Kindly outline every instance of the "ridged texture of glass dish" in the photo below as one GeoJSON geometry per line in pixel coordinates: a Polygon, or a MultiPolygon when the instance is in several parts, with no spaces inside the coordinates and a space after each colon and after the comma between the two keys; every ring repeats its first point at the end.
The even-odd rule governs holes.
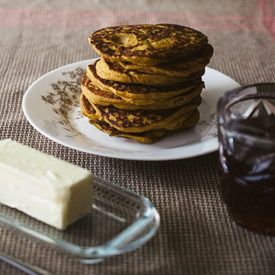
{"type": "Polygon", "coordinates": [[[156,232],[159,226],[159,215],[156,209],[148,199],[119,186],[99,178],[95,176],[93,181],[94,189],[94,202],[92,210],[84,217],[73,224],[65,230],[61,231],[36,220],[21,212],[6,206],[0,204],[0,226],[18,231],[21,234],[38,242],[42,245],[52,248],[69,255],[84,263],[90,264],[102,261],[104,258],[125,253],[138,248],[147,242],[156,232]]]}

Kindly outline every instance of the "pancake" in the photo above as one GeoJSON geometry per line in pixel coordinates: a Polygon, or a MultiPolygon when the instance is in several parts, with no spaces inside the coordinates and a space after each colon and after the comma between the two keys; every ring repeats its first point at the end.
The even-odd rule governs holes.
{"type": "Polygon", "coordinates": [[[103,106],[108,106],[112,105],[118,109],[131,110],[137,110],[141,109],[146,110],[156,110],[169,109],[182,106],[188,103],[199,96],[204,86],[203,83],[199,83],[196,87],[185,93],[180,94],[165,100],[157,100],[152,104],[146,104],[148,102],[144,101],[145,105],[135,104],[130,103],[115,95],[111,93],[102,90],[93,84],[86,74],[83,77],[81,85],[82,92],[91,104],[97,104],[103,106]]]}
{"type": "Polygon", "coordinates": [[[136,133],[127,133],[120,131],[113,127],[109,124],[104,121],[100,121],[96,119],[95,113],[96,113],[92,106],[82,93],[80,99],[80,103],[82,114],[88,117],[90,123],[100,130],[107,133],[111,136],[117,136],[132,139],[138,142],[143,143],[150,144],[158,141],[164,137],[166,137],[178,132],[194,127],[197,123],[199,119],[199,112],[196,108],[179,127],[173,130],[162,129],[152,130],[136,133]]]}
{"type": "Polygon", "coordinates": [[[123,83],[104,79],[99,76],[98,75],[95,67],[98,61],[98,60],[91,64],[86,67],[87,75],[94,85],[98,87],[102,90],[112,93],[120,97],[127,102],[132,103],[137,105],[154,104],[158,100],[162,100],[170,98],[177,95],[182,94],[189,91],[198,85],[203,85],[201,78],[196,79],[183,83],[167,87],[158,87],[128,83],[123,83]]]}
{"type": "Polygon", "coordinates": [[[138,142],[142,143],[146,143],[148,144],[153,143],[160,140],[164,136],[167,131],[167,130],[152,131],[148,131],[140,133],[126,133],[119,131],[116,129],[112,127],[107,123],[103,121],[89,121],[90,123],[100,130],[107,133],[108,134],[113,137],[117,136],[132,139],[138,142]]]}
{"type": "Polygon", "coordinates": [[[196,103],[191,103],[180,107],[171,109],[161,110],[139,110],[135,111],[129,110],[124,110],[118,109],[112,106],[107,107],[93,104],[91,104],[96,112],[98,120],[107,122],[109,124],[113,127],[121,131],[126,132],[142,132],[150,130],[162,129],[173,130],[179,127],[183,122],[190,114],[195,109],[200,105],[196,103]]]}
{"type": "Polygon", "coordinates": [[[190,56],[182,58],[176,59],[172,61],[158,64],[154,66],[150,66],[141,64],[134,64],[127,62],[119,62],[119,67],[120,65],[121,70],[126,70],[135,72],[141,72],[149,74],[156,74],[163,75],[180,78],[185,78],[197,72],[202,71],[206,67],[210,60],[213,54],[213,47],[209,44],[207,44],[198,52],[190,56]]]}
{"type": "Polygon", "coordinates": [[[196,108],[193,113],[185,120],[179,128],[172,130],[163,129],[159,130],[155,130],[147,131],[139,133],[125,133],[116,129],[112,127],[108,124],[104,122],[99,121],[95,122],[89,122],[92,124],[100,130],[105,132],[114,137],[115,136],[127,138],[132,139],[138,142],[143,143],[150,144],[158,141],[165,137],[167,137],[179,132],[189,129],[195,126],[197,123],[199,119],[199,112],[196,108]]]}
{"type": "Polygon", "coordinates": [[[115,94],[105,91],[102,90],[92,83],[91,81],[85,73],[82,79],[81,86],[81,88],[82,92],[88,100],[92,103],[96,104],[100,104],[106,106],[111,105],[109,104],[121,103],[126,102],[120,97],[115,95],[115,94]]]}
{"type": "Polygon", "coordinates": [[[91,104],[90,104],[88,100],[83,93],[80,96],[80,107],[82,114],[92,120],[97,120],[97,116],[96,112],[91,104]]]}
{"type": "Polygon", "coordinates": [[[199,51],[208,41],[207,36],[196,30],[183,26],[171,24],[158,24],[156,25],[134,25],[110,27],[99,30],[93,33],[89,38],[89,42],[97,53],[103,57],[108,59],[113,62],[128,62],[136,64],[147,64],[154,65],[164,62],[168,62],[177,58],[184,57],[199,51]]]}
{"type": "Polygon", "coordinates": [[[202,79],[205,69],[213,54],[213,48],[208,42],[208,38],[203,33],[188,27],[171,24],[163,24],[151,25],[129,25],[104,28],[93,33],[89,38],[89,43],[102,58],[86,67],[86,74],[82,77],[80,104],[82,114],[88,117],[90,123],[100,130],[112,136],[129,138],[142,143],[152,143],[180,131],[193,127],[198,123],[200,114],[198,109],[202,100],[200,95],[204,85],[202,79]]]}
{"type": "Polygon", "coordinates": [[[153,72],[149,73],[145,72],[137,71],[123,69],[118,63],[114,63],[110,62],[106,59],[101,58],[96,65],[96,72],[101,78],[113,81],[125,83],[132,83],[145,85],[156,86],[172,86],[177,84],[182,83],[199,78],[204,74],[204,67],[199,71],[185,77],[180,77],[162,74],[155,73],[153,72]]]}

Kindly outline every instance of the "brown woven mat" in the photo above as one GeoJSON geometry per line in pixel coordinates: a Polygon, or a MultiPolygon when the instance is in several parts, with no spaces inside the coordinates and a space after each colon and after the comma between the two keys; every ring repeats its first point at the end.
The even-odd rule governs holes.
{"type": "MultiPolygon", "coordinates": [[[[178,274],[247,274],[275,274],[275,238],[256,235],[238,227],[230,220],[220,198],[218,174],[219,170],[217,152],[195,158],[171,161],[151,162],[114,159],[84,153],[59,145],[37,132],[24,117],[21,105],[23,96],[28,87],[38,78],[51,70],[70,63],[96,57],[95,53],[88,44],[87,38],[94,30],[107,26],[114,25],[144,23],[176,23],[196,28],[208,35],[210,43],[214,46],[215,54],[209,66],[226,74],[242,84],[275,80],[275,4],[273,0],[243,1],[235,0],[207,1],[157,0],[125,1],[97,0],[75,1],[71,0],[51,1],[42,0],[34,1],[12,1],[2,0],[0,6],[1,61],[0,66],[0,139],[11,138],[47,153],[89,169],[96,175],[125,187],[149,198],[158,210],[161,218],[161,224],[156,236],[141,248],[121,256],[114,257],[94,265],[84,265],[68,257],[44,247],[13,232],[0,227],[1,250],[45,269],[54,274],[155,274],[159,275],[178,274]]],[[[0,262],[0,274],[25,274],[3,262],[0,262]]]]}

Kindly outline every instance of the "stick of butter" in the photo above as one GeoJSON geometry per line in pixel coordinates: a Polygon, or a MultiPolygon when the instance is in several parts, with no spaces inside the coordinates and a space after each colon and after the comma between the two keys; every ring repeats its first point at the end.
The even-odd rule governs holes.
{"type": "Polygon", "coordinates": [[[0,141],[0,203],[19,210],[41,221],[59,229],[63,229],[90,211],[92,207],[93,199],[92,173],[87,170],[54,157],[41,152],[12,140],[8,139],[0,141]]]}

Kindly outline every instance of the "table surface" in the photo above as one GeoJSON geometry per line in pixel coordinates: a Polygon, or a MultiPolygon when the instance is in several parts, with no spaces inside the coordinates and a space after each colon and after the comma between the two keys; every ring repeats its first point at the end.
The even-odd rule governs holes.
{"type": "MultiPolygon", "coordinates": [[[[32,147],[90,170],[97,176],[129,189],[150,199],[159,212],[161,221],[159,229],[154,237],[141,248],[123,255],[109,258],[99,264],[85,265],[54,250],[49,249],[10,230],[0,227],[1,250],[9,254],[34,264],[54,274],[189,274],[275,274],[275,238],[255,234],[238,227],[231,221],[221,200],[219,190],[219,168],[217,152],[193,158],[167,161],[146,161],[126,160],[104,157],[77,151],[61,145],[45,137],[34,129],[24,116],[22,109],[22,99],[29,86],[37,79],[51,70],[70,63],[97,57],[97,55],[89,45],[87,38],[92,32],[103,27],[126,24],[155,23],[172,23],[184,25],[200,30],[207,35],[215,50],[214,55],[209,66],[229,76],[242,85],[257,82],[271,82],[275,80],[275,0],[252,0],[246,1],[232,0],[206,1],[198,0],[190,1],[174,0],[166,1],[158,0],[120,1],[104,0],[61,0],[13,1],[1,0],[0,7],[1,60],[0,67],[0,139],[10,138],[32,147]]],[[[0,262],[0,274],[25,274],[4,262],[0,262]]]]}

